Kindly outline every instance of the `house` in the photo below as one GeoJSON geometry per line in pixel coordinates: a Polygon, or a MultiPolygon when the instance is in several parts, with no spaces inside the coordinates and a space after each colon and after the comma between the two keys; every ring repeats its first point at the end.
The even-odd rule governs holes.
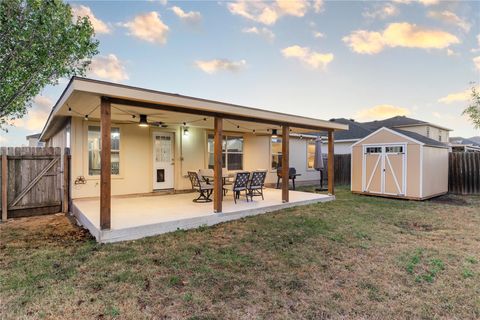
{"type": "Polygon", "coordinates": [[[28,141],[28,146],[31,147],[43,147],[44,145],[44,143],[40,141],[39,142],[40,134],[41,133],[36,133],[38,134],[34,134],[26,136],[26,140],[28,141]]]}
{"type": "MultiPolygon", "coordinates": [[[[432,123],[403,116],[396,116],[391,118],[366,122],[358,122],[352,119],[339,118],[330,120],[330,121],[350,126],[348,130],[339,132],[335,134],[335,154],[347,154],[351,153],[351,146],[355,143],[372,133],[383,127],[402,130],[417,133],[427,138],[432,139],[445,144],[449,142],[449,132],[453,130],[432,123]]],[[[327,144],[327,139],[323,139],[324,143],[327,144]]]]}
{"type": "Polygon", "coordinates": [[[474,140],[476,138],[475,137],[468,139],[460,137],[453,137],[449,139],[449,144],[451,148],[452,152],[480,152],[480,143],[474,140]]]}
{"type": "MultiPolygon", "coordinates": [[[[39,139],[48,145],[69,148],[71,161],[64,166],[70,170],[70,186],[71,210],[79,222],[87,228],[101,243],[139,238],[159,233],[208,225],[291,206],[334,199],[333,174],[333,152],[329,167],[329,196],[288,190],[288,179],[282,180],[282,189],[265,189],[265,200],[241,201],[235,205],[231,194],[223,195],[222,187],[223,169],[230,173],[260,169],[267,169],[267,182],[274,183],[277,179],[277,167],[283,167],[282,175],[287,176],[289,167],[295,167],[300,175],[297,179],[318,181],[318,172],[314,171],[312,143],[303,136],[313,131],[326,131],[331,138],[334,132],[349,129],[343,124],[242,106],[85,78],[73,77],[52,110],[39,139]],[[187,173],[213,167],[213,203],[192,203],[193,194],[182,192],[193,188],[187,173]]],[[[333,150],[333,137],[328,147],[333,150]]]]}

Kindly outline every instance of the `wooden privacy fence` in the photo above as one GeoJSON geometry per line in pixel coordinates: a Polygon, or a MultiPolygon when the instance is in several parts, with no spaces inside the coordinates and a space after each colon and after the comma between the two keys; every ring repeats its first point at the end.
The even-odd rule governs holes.
{"type": "Polygon", "coordinates": [[[476,152],[455,152],[449,154],[449,192],[457,194],[480,194],[480,153],[476,152]]]}
{"type": "MultiPolygon", "coordinates": [[[[350,185],[351,179],[351,154],[334,154],[334,179],[335,185],[350,185]]],[[[327,177],[328,160],[325,156],[323,159],[324,165],[324,173],[323,175],[324,185],[326,185],[327,177]]]]}
{"type": "Polygon", "coordinates": [[[0,200],[2,205],[1,215],[3,221],[10,218],[29,216],[35,215],[68,211],[68,192],[69,188],[68,169],[69,165],[68,150],[67,148],[63,154],[61,148],[54,148],[50,147],[44,148],[22,147],[2,147],[0,151],[1,157],[1,170],[0,175],[2,190],[0,200]]]}

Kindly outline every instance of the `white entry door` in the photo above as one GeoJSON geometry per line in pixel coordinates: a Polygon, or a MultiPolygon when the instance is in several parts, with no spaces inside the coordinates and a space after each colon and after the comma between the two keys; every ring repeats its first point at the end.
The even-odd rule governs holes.
{"type": "Polygon", "coordinates": [[[406,156],[406,145],[390,145],[386,146],[364,146],[363,169],[363,188],[364,192],[394,195],[405,195],[406,177],[406,156]]]}
{"type": "Polygon", "coordinates": [[[174,138],[173,133],[155,132],[153,135],[153,189],[170,189],[174,187],[174,138]]]}

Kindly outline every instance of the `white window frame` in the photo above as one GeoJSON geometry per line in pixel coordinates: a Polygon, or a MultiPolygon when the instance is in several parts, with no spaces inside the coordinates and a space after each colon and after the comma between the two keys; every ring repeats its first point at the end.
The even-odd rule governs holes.
{"type": "MultiPolygon", "coordinates": [[[[315,148],[315,140],[307,140],[306,143],[306,167],[307,171],[316,171],[314,167],[314,163],[313,165],[310,169],[309,165],[309,153],[310,155],[309,149],[309,145],[313,145],[314,147],[315,148]]],[[[315,157],[315,149],[314,149],[313,153],[313,157],[315,157]]]]}
{"type": "MultiPolygon", "coordinates": [[[[244,169],[245,155],[244,151],[245,143],[245,138],[243,134],[233,133],[224,133],[222,136],[222,155],[225,154],[225,161],[226,162],[222,163],[222,168],[223,168],[229,171],[243,171],[244,169]],[[231,169],[233,170],[228,169],[228,154],[242,154],[242,160],[241,169],[231,169]],[[241,138],[242,140],[242,152],[229,152],[227,146],[228,137],[229,138],[241,138]],[[225,141],[225,151],[223,151],[223,144],[225,141]]],[[[213,154],[213,152],[210,152],[208,146],[209,148],[209,136],[215,134],[212,132],[207,132],[207,140],[206,138],[207,144],[206,148],[207,154],[207,158],[206,162],[208,168],[210,165],[209,161],[210,159],[210,154],[214,155],[213,154]]]]}
{"type": "MultiPolygon", "coordinates": [[[[85,121],[84,127],[85,129],[85,136],[84,134],[85,142],[85,153],[84,158],[85,156],[84,168],[85,176],[89,179],[96,180],[100,180],[100,174],[90,174],[89,161],[89,144],[88,137],[89,127],[101,127],[99,122],[85,121]]],[[[120,138],[119,145],[119,149],[115,150],[111,149],[111,152],[114,151],[118,152],[119,162],[119,174],[111,174],[112,179],[123,179],[123,173],[124,167],[120,164],[124,163],[122,153],[123,145],[122,132],[122,128],[120,125],[116,125],[112,124],[111,129],[115,128],[119,130],[120,138]]]]}
{"type": "MultiPolygon", "coordinates": [[[[269,163],[270,171],[272,172],[276,172],[277,170],[277,168],[273,168],[272,165],[273,147],[272,148],[273,140],[274,139],[279,139],[281,144],[283,142],[282,139],[283,138],[279,136],[277,137],[270,137],[269,142],[270,140],[270,148],[269,163]]],[[[282,152],[277,153],[277,155],[279,155],[283,156],[282,152]]],[[[280,165],[281,167],[281,164],[280,165]]]]}

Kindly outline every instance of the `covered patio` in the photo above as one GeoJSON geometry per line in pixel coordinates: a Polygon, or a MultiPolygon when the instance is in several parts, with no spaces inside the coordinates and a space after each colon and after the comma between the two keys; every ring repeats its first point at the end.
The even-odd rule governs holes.
{"type": "Polygon", "coordinates": [[[237,105],[89,79],[73,77],[55,106],[42,133],[42,139],[52,146],[65,139],[65,145],[70,146],[71,160],[70,195],[72,199],[70,209],[78,220],[101,242],[109,242],[140,238],[146,236],[218,223],[288,207],[334,199],[334,131],[348,129],[344,124],[237,105]],[[328,132],[328,196],[289,190],[289,179],[282,177],[280,189],[265,189],[265,200],[258,198],[248,202],[243,198],[235,204],[231,193],[225,197],[223,172],[227,170],[229,175],[235,177],[238,172],[246,172],[263,171],[267,173],[265,186],[277,180],[277,176],[290,177],[291,160],[304,167],[302,174],[318,181],[319,173],[312,167],[307,170],[307,139],[301,140],[303,135],[312,137],[315,132],[328,132]],[[183,193],[191,188],[188,174],[207,168],[213,171],[213,177],[208,181],[212,201],[208,203],[193,203],[196,195],[183,193]],[[168,190],[174,194],[158,196],[158,190],[168,190]],[[231,141],[234,150],[228,149],[231,141]]]}
{"type": "Polygon", "coordinates": [[[214,213],[211,203],[192,203],[193,193],[170,194],[162,195],[155,194],[132,196],[120,196],[114,197],[111,207],[110,229],[101,229],[100,224],[100,217],[98,213],[100,209],[100,199],[79,199],[73,201],[73,211],[76,217],[83,226],[87,228],[98,241],[103,243],[137,239],[158,234],[180,230],[185,230],[207,225],[208,226],[220,223],[300,205],[304,205],[334,200],[334,196],[296,191],[289,191],[289,202],[282,202],[280,189],[266,188],[264,192],[265,200],[256,198],[250,202],[240,198],[235,205],[231,193],[223,198],[222,213],[214,213]]]}

